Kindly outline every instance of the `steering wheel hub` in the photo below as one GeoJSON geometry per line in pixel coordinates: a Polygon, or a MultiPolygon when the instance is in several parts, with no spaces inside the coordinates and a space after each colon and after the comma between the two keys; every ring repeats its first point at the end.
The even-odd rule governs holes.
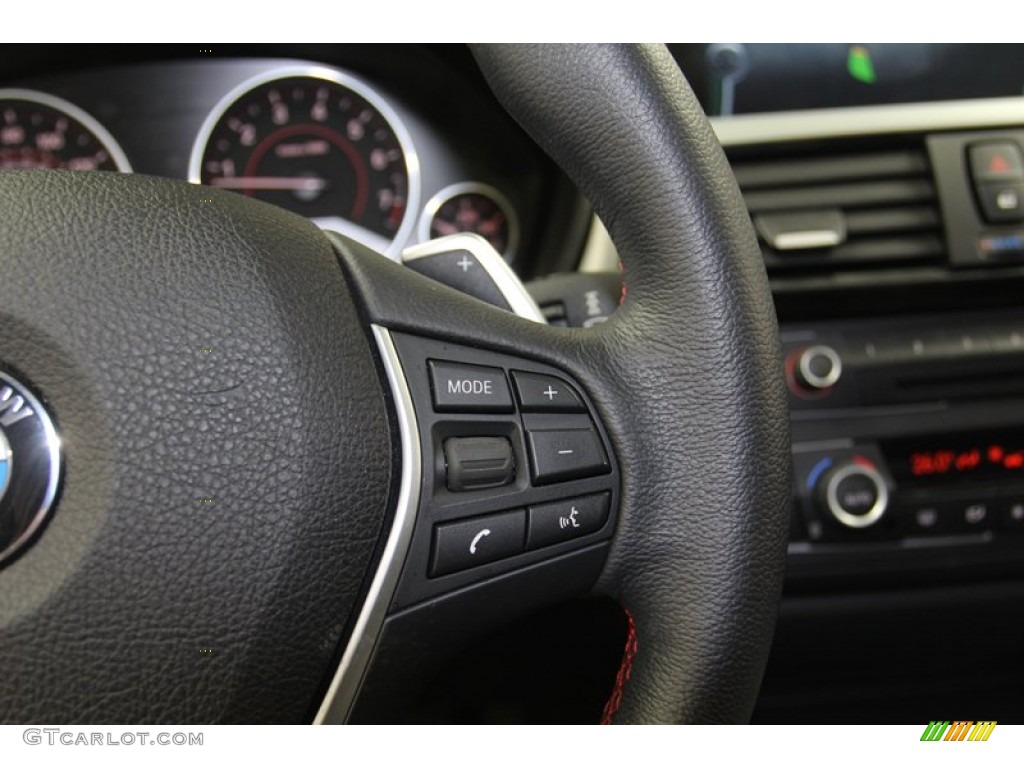
{"type": "MultiPolygon", "coordinates": [[[[103,721],[310,721],[327,670],[346,637],[387,513],[392,477],[392,441],[380,381],[363,324],[358,318],[331,246],[315,225],[271,206],[187,183],[136,176],[40,171],[0,174],[0,251],[5,257],[5,278],[0,284],[0,360],[32,382],[59,420],[66,471],[56,511],[36,544],[0,572],[0,720],[103,721]],[[126,681],[166,681],[155,688],[126,681]]],[[[12,484],[2,504],[28,490],[18,424],[2,427],[11,446],[12,484]]]]}

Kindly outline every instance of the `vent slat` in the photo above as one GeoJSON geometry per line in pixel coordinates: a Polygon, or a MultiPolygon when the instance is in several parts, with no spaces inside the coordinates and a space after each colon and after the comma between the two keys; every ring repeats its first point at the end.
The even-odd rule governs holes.
{"type": "Polygon", "coordinates": [[[736,164],[734,171],[740,187],[746,190],[785,186],[806,185],[898,177],[926,176],[929,170],[925,156],[921,152],[904,151],[853,156],[770,161],[736,164]]]}
{"type": "Polygon", "coordinates": [[[899,180],[854,184],[828,185],[744,193],[744,199],[751,214],[804,209],[810,210],[830,207],[851,208],[862,208],[885,205],[913,204],[935,200],[934,188],[930,181],[922,180],[899,180]]]}
{"type": "Polygon", "coordinates": [[[847,266],[853,265],[876,266],[880,263],[904,265],[908,262],[930,262],[944,253],[944,243],[940,237],[931,234],[915,237],[893,238],[875,238],[852,241],[825,251],[807,252],[800,255],[781,256],[767,249],[763,250],[767,267],[774,269],[795,269],[812,267],[847,266]]]}
{"type": "Polygon", "coordinates": [[[871,210],[851,211],[845,214],[847,231],[850,236],[881,233],[935,230],[941,223],[938,211],[933,207],[912,207],[871,210]]]}

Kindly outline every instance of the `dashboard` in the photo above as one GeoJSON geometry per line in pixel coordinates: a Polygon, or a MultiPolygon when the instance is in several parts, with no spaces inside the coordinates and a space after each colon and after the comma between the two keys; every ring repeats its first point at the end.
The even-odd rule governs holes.
{"type": "Polygon", "coordinates": [[[712,45],[678,51],[724,145],[760,241],[780,321],[793,436],[794,502],[786,587],[774,648],[755,718],[757,722],[926,722],[935,708],[978,709],[1006,721],[1020,720],[1024,635],[1014,619],[1024,599],[1024,509],[1017,467],[1024,426],[1021,284],[1024,277],[1024,110],[1021,46],[865,45],[712,45]],[[961,653],[978,660],[969,671],[946,662],[961,653]]]}
{"type": "MultiPolygon", "coordinates": [[[[976,706],[967,715],[1006,721],[1024,717],[1024,632],[1016,618],[1024,601],[1024,233],[1024,46],[688,45],[670,46],[706,109],[729,158],[761,244],[781,326],[794,442],[793,514],[785,599],[756,722],[929,721],[941,706],[976,706]],[[948,661],[967,656],[974,661],[962,669],[948,661]]],[[[129,171],[200,183],[279,204],[391,255],[438,235],[469,231],[484,235],[528,284],[547,316],[568,325],[588,325],[611,312],[621,292],[615,248],[579,191],[496,105],[465,49],[458,46],[312,46],[19,48],[0,63],[0,168],[40,166],[129,171]]],[[[548,665],[522,654],[535,630],[503,629],[504,652],[521,684],[522,698],[494,704],[494,718],[564,717],[575,701],[566,693],[548,714],[531,701],[531,672],[564,682],[564,688],[600,692],[609,686],[565,677],[566,660],[548,665]]],[[[581,627],[616,628],[606,614],[582,604],[535,619],[558,637],[579,639],[581,627]]],[[[447,701],[480,694],[481,681],[456,672],[474,658],[469,650],[448,678],[447,701]]],[[[580,647],[580,663],[616,665],[619,652],[592,641],[594,631],[580,647]]],[[[443,694],[412,718],[439,718],[443,694]]],[[[518,682],[488,679],[488,694],[518,682]]]]}

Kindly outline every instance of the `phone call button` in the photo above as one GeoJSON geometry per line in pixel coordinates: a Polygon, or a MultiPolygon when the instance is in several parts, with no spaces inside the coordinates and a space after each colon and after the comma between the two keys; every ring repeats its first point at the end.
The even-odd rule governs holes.
{"type": "Polygon", "coordinates": [[[430,576],[434,577],[444,575],[524,552],[526,528],[526,512],[522,509],[435,526],[430,576]]]}

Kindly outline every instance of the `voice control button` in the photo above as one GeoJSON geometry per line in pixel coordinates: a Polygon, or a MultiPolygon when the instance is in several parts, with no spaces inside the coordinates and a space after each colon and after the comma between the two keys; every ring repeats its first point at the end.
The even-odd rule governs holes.
{"type": "Polygon", "coordinates": [[[607,492],[583,497],[578,497],[552,503],[532,506],[528,509],[529,518],[527,542],[527,549],[533,549],[581,537],[601,530],[607,521],[609,513],[610,496],[607,492]]]}

